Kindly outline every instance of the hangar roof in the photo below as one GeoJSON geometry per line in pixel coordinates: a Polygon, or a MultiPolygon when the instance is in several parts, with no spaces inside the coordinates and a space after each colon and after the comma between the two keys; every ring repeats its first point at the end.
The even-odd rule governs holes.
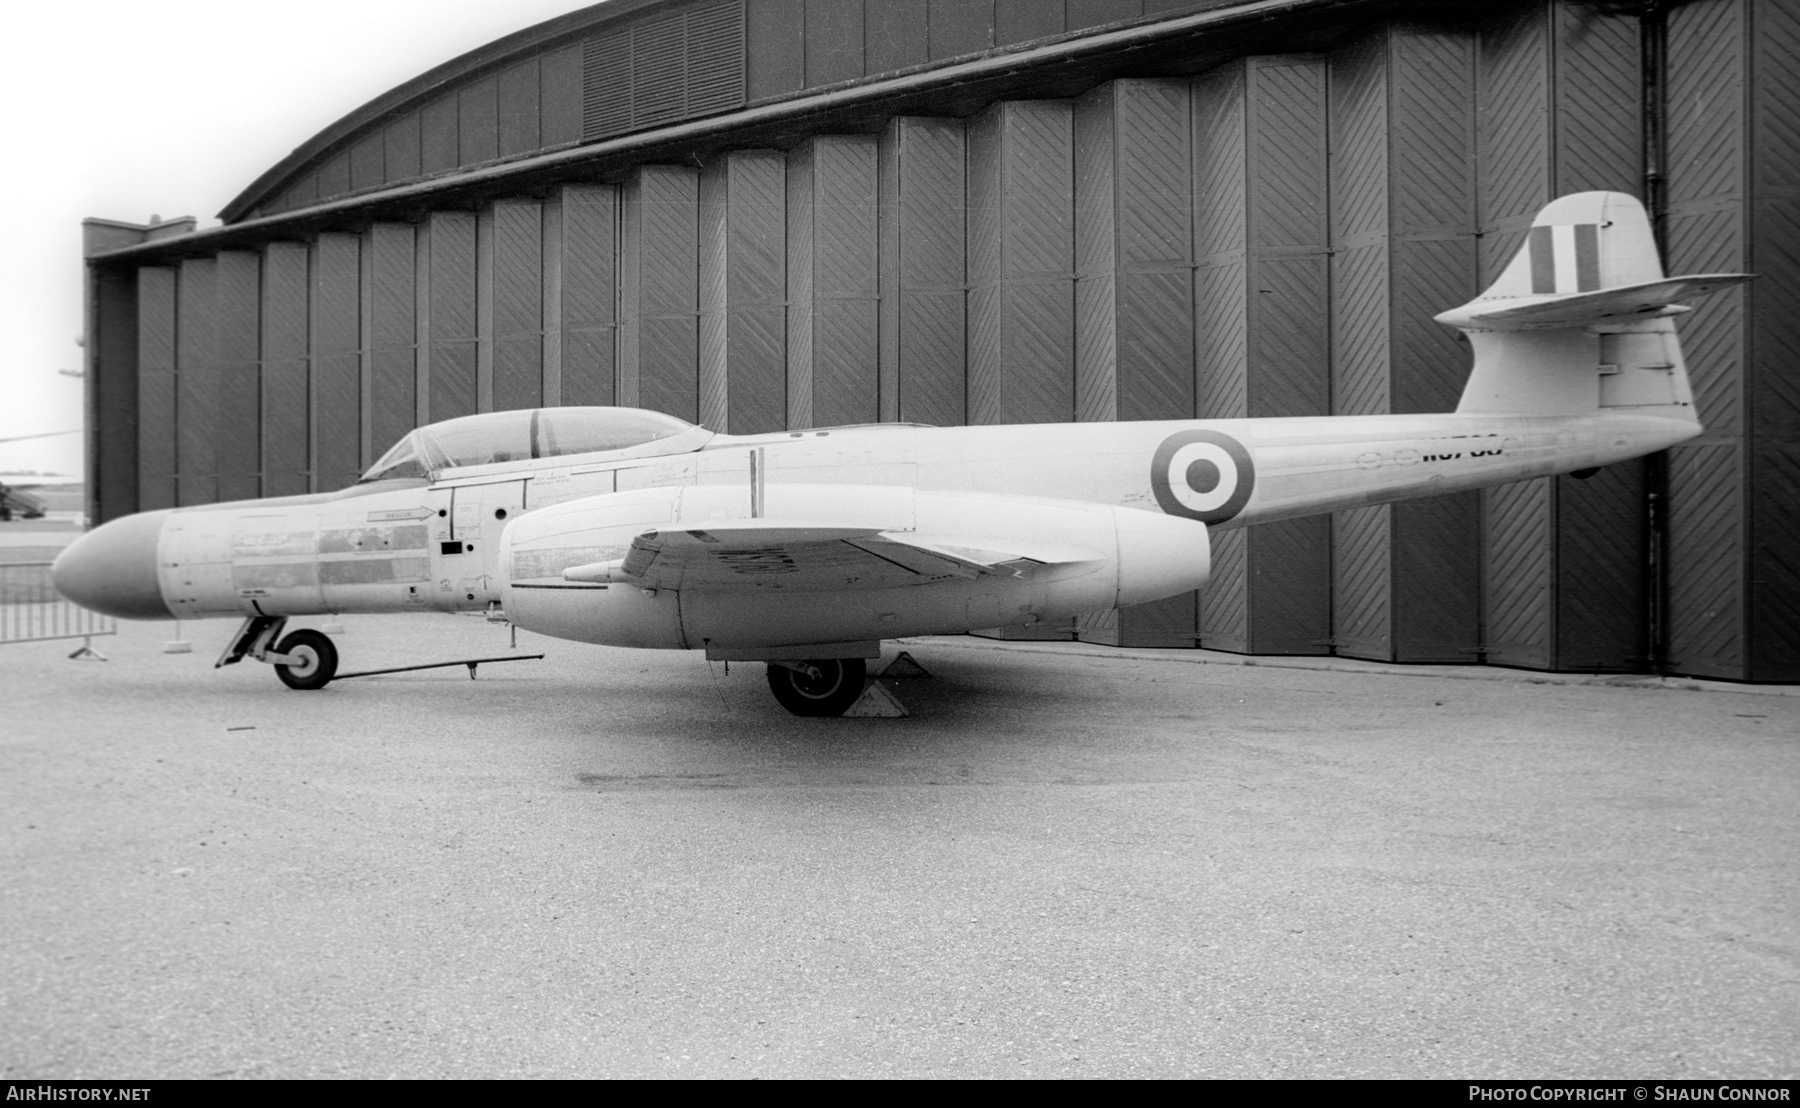
{"type": "Polygon", "coordinates": [[[1314,51],[1371,20],[1410,13],[1442,22],[1481,5],[1443,0],[1175,0],[1073,0],[1034,8],[1074,13],[1055,21],[1009,23],[998,15],[1031,7],[1002,0],[857,0],[822,10],[853,13],[853,27],[806,19],[808,0],[610,0],[507,36],[416,77],[335,122],[258,178],[220,213],[226,225],[95,254],[95,261],[147,261],[388,219],[416,219],[423,210],[545,188],[575,176],[602,180],[650,162],[695,162],[732,147],[786,147],[822,131],[869,132],[901,114],[966,116],[999,99],[1072,96],[1115,76],[1183,76],[1246,54],[1314,51]],[[929,32],[944,11],[985,13],[955,36],[929,32]],[[507,82],[535,115],[508,135],[507,82]],[[692,74],[677,101],[651,78],[675,66],[692,74]],[[729,70],[735,57],[738,91],[701,87],[707,74],[729,70]],[[916,8],[918,32],[895,26],[892,13],[916,8]],[[739,46],[732,58],[711,51],[720,41],[739,46]],[[445,139],[433,155],[431,133],[445,139]],[[1072,23],[1122,17],[1068,29],[1072,23]],[[665,48],[670,27],[678,47],[665,48]]]}

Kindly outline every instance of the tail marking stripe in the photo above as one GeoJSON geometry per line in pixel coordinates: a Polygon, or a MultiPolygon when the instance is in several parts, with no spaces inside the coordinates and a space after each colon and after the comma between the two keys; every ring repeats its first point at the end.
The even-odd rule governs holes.
{"type": "Polygon", "coordinates": [[[1577,291],[1591,291],[1600,289],[1598,233],[1598,224],[1581,224],[1574,226],[1578,278],[1577,291]]]}
{"type": "Polygon", "coordinates": [[[1592,291],[1600,289],[1598,224],[1565,225],[1534,225],[1529,232],[1528,247],[1531,272],[1531,293],[1537,295],[1592,291]]]}
{"type": "Polygon", "coordinates": [[[1555,292],[1555,256],[1553,240],[1555,228],[1550,226],[1534,226],[1530,229],[1528,246],[1531,264],[1532,294],[1546,294],[1555,292]]]}

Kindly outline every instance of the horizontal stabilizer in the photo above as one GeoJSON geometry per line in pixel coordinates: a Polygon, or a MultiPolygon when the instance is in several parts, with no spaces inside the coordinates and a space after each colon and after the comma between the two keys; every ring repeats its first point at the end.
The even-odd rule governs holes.
{"type": "Polygon", "coordinates": [[[1583,292],[1500,298],[1483,298],[1437,316],[1437,321],[1454,326],[1502,330],[1545,330],[1575,327],[1607,321],[1672,314],[1684,310],[1676,301],[1701,297],[1751,281],[1753,274],[1708,274],[1669,278],[1583,292]]]}

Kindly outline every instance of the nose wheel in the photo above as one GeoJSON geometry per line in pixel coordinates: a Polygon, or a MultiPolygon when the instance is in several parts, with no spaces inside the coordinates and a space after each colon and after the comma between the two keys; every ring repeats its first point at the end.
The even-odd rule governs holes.
{"type": "Polygon", "coordinates": [[[840,717],[861,695],[865,684],[866,666],[862,657],[787,663],[771,662],[768,666],[768,681],[774,696],[781,705],[796,715],[819,717],[840,717]]]}
{"type": "Polygon", "coordinates": [[[298,690],[310,690],[322,688],[337,674],[338,658],[335,646],[325,634],[314,630],[302,629],[293,632],[281,640],[276,652],[286,657],[288,661],[275,663],[274,667],[280,680],[289,687],[298,690]]]}

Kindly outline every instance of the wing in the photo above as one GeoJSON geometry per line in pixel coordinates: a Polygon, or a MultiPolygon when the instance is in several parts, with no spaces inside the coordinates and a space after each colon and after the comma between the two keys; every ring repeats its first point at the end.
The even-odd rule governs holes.
{"type": "Polygon", "coordinates": [[[625,558],[573,567],[562,574],[568,581],[628,583],[655,589],[739,590],[777,588],[799,591],[880,589],[991,575],[1018,577],[1059,570],[1058,576],[1099,566],[1103,560],[1091,551],[1044,547],[999,551],[962,545],[952,536],[921,536],[908,532],[755,519],[709,523],[705,528],[651,530],[636,535],[625,558]]]}

